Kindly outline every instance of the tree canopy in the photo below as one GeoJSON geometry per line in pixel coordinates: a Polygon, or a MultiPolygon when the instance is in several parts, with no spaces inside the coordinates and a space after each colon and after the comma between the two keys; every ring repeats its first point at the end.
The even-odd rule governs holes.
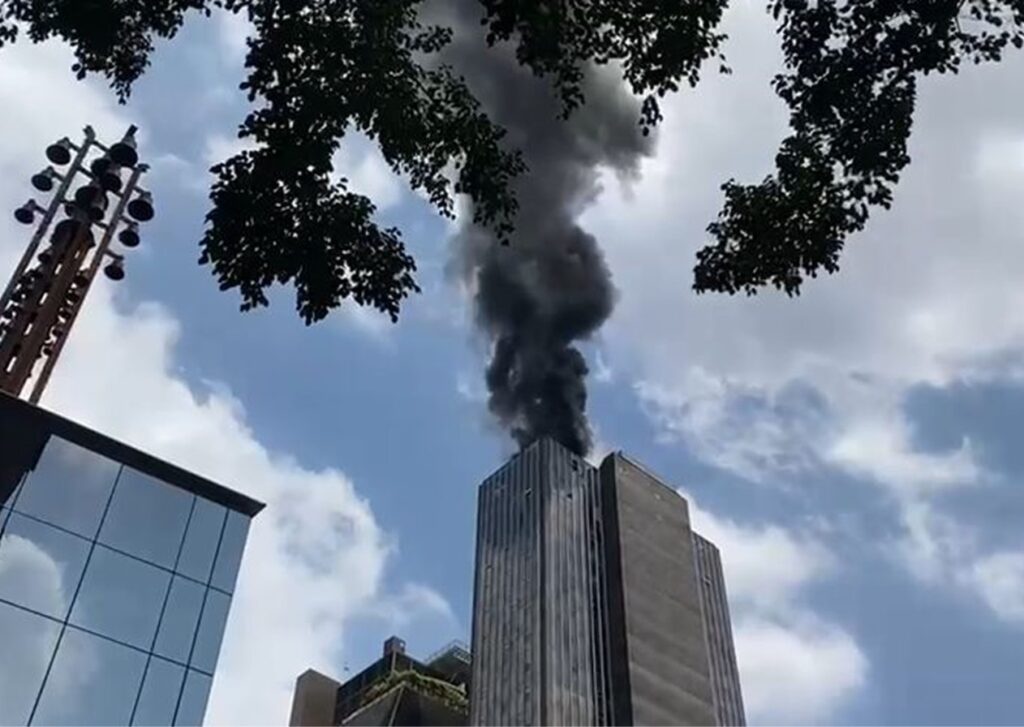
{"type": "MultiPolygon", "coordinates": [[[[222,289],[239,289],[243,309],[267,305],[267,290],[275,284],[294,284],[298,311],[307,323],[319,320],[347,298],[397,317],[403,300],[417,289],[414,263],[395,228],[383,228],[374,220],[375,204],[332,176],[332,159],[346,133],[357,130],[377,143],[387,163],[427,196],[441,213],[451,217],[456,193],[472,198],[475,221],[505,238],[512,232],[517,206],[511,182],[527,168],[457,72],[439,58],[454,31],[419,11],[423,0],[0,0],[0,48],[23,33],[37,42],[55,36],[69,43],[75,54],[74,74],[102,73],[122,101],[148,66],[156,38],[174,37],[189,13],[231,12],[244,15],[252,24],[243,85],[253,106],[238,132],[253,146],[217,164],[199,262],[210,265],[222,289]]],[[[910,161],[907,151],[919,78],[930,73],[956,73],[963,64],[1000,60],[1006,48],[1024,46],[1024,0],[765,0],[781,37],[786,66],[773,85],[791,111],[791,133],[781,144],[774,173],[757,184],[724,183],[724,208],[708,228],[711,242],[698,253],[693,282],[697,292],[753,293],[768,284],[795,295],[806,277],[835,271],[846,238],[864,227],[873,208],[890,206],[899,175],[910,161]]],[[[728,72],[718,27],[729,0],[477,0],[487,43],[513,43],[518,61],[555,85],[566,117],[586,101],[583,82],[586,65],[615,63],[633,92],[643,98],[639,123],[645,132],[661,120],[658,99],[686,84],[695,85],[707,61],[728,72]]]]}
{"type": "Polygon", "coordinates": [[[742,185],[731,179],[722,186],[726,200],[718,219],[707,228],[715,241],[698,252],[694,286],[697,291],[753,292],[769,283],[791,295],[798,293],[805,277],[838,270],[838,258],[848,236],[864,228],[873,207],[889,208],[901,171],[911,162],[906,148],[912,125],[918,78],[931,73],[956,73],[964,62],[999,61],[1006,46],[1023,46],[1024,1],[1017,0],[775,0],[770,10],[778,21],[786,69],[774,79],[774,89],[789,107],[792,133],[783,141],[776,158],[776,172],[756,185],[742,185]]]}

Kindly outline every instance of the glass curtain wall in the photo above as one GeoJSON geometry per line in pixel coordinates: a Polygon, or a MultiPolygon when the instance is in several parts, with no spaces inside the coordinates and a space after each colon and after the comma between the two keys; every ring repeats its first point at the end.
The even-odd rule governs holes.
{"type": "Polygon", "coordinates": [[[201,725],[249,524],[249,517],[106,458],[56,436],[51,436],[35,469],[27,474],[0,508],[0,725],[201,725]]]}

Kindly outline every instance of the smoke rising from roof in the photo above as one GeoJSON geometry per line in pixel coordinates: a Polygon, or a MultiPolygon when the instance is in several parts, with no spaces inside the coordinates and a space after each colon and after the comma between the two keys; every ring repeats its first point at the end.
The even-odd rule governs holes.
{"type": "Polygon", "coordinates": [[[577,216],[597,196],[599,168],[608,167],[622,174],[635,173],[640,158],[649,152],[651,143],[639,128],[639,105],[609,68],[590,67],[585,78],[586,105],[565,121],[561,117],[562,104],[547,80],[538,78],[516,61],[513,48],[505,46],[487,47],[481,35],[476,2],[453,3],[446,21],[455,28],[455,40],[445,51],[445,60],[460,71],[493,120],[507,130],[507,144],[520,150],[529,169],[514,182],[520,208],[509,245],[501,245],[491,232],[466,221],[454,240],[455,267],[473,294],[476,324],[494,346],[486,373],[490,410],[521,447],[548,435],[581,455],[590,451],[591,434],[586,415],[586,361],[575,344],[590,337],[612,313],[616,295],[604,257],[595,238],[576,223],[577,216]]]}

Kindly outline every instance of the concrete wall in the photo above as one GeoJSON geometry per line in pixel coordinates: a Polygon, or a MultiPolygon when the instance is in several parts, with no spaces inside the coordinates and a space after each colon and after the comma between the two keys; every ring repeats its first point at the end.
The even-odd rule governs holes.
{"type": "Polygon", "coordinates": [[[290,727],[308,726],[329,727],[334,725],[335,708],[339,683],[332,679],[312,669],[308,669],[298,677],[293,698],[293,703],[289,723],[290,727]]]}
{"type": "Polygon", "coordinates": [[[718,725],[737,727],[745,726],[745,717],[733,640],[723,572],[720,555],[716,546],[696,533],[692,533],[698,584],[701,592],[702,609],[707,641],[713,698],[718,725]]]}
{"type": "Polygon", "coordinates": [[[678,494],[621,454],[612,454],[600,466],[606,504],[605,519],[615,519],[610,529],[617,530],[617,554],[614,542],[608,556],[617,562],[609,567],[609,600],[614,600],[616,588],[621,588],[621,619],[614,613],[610,623],[611,639],[625,659],[628,674],[623,678],[621,664],[614,677],[615,723],[645,725],[707,725],[715,723],[708,660],[686,502],[678,494]]]}

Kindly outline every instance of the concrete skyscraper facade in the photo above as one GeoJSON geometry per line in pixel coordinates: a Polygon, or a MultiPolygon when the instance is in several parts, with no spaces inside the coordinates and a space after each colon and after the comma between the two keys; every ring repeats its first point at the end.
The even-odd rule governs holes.
{"type": "Polygon", "coordinates": [[[717,548],[713,543],[693,532],[693,539],[698,581],[700,587],[703,617],[707,638],[711,684],[717,724],[722,725],[745,725],[745,718],[733,641],[721,559],[717,548]]]}
{"type": "Polygon", "coordinates": [[[540,440],[521,452],[480,485],[473,620],[473,667],[470,720],[472,724],[743,724],[743,715],[719,560],[691,532],[685,499],[620,452],[608,456],[597,469],[552,440],[540,440]],[[732,671],[713,672],[724,663],[733,665],[732,671]]]}
{"type": "Polygon", "coordinates": [[[602,531],[599,481],[596,470],[550,440],[543,440],[526,449],[484,483],[479,494],[479,505],[472,649],[474,653],[470,719],[472,724],[603,724],[610,720],[608,693],[610,685],[605,611],[603,559],[599,553],[602,531]]]}

